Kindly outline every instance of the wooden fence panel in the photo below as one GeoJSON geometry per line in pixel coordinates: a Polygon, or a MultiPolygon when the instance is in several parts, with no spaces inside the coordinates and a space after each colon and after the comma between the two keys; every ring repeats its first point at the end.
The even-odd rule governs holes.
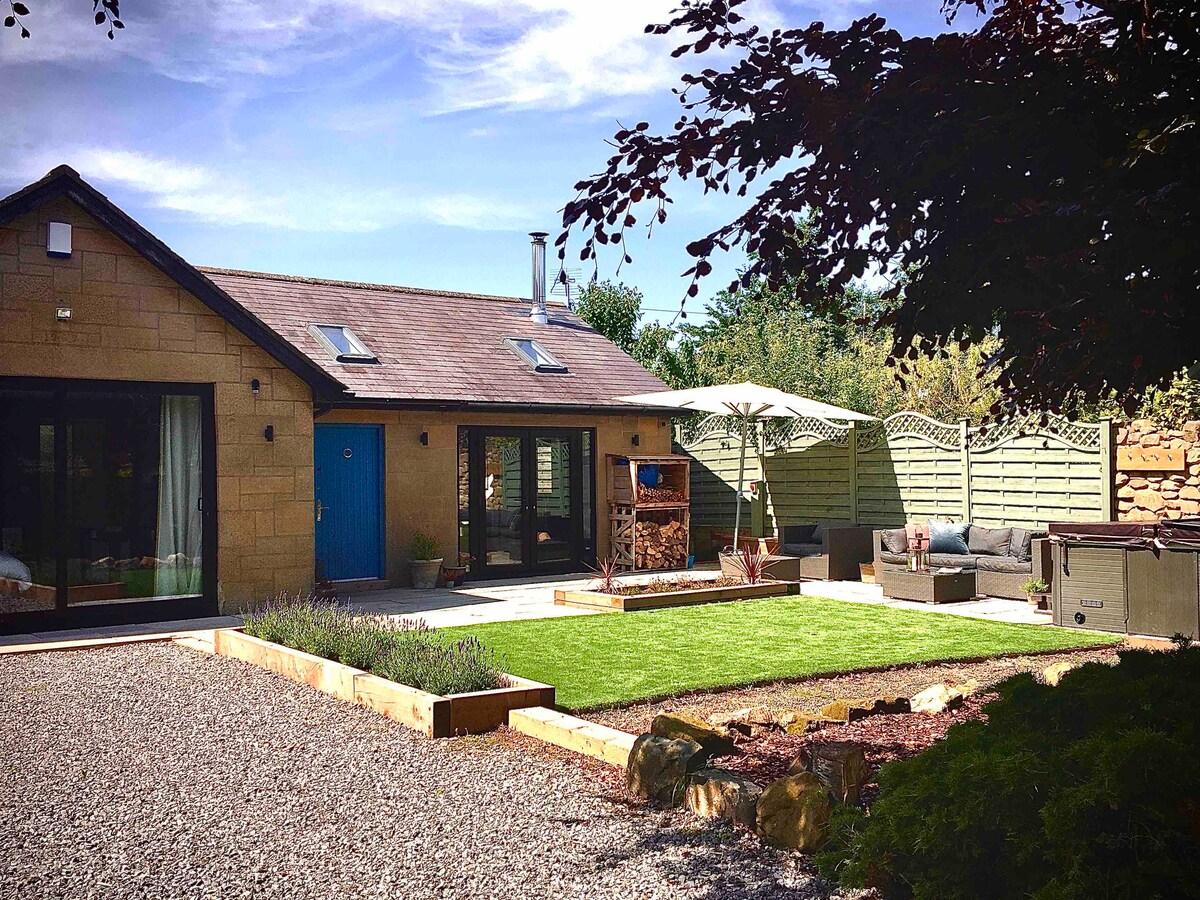
{"type": "MultiPolygon", "coordinates": [[[[712,526],[732,528],[734,523],[741,435],[723,420],[710,420],[697,435],[684,445],[684,449],[694,460],[690,467],[691,493],[691,526],[712,526]]],[[[745,483],[762,479],[758,450],[752,435],[746,458],[745,483]]],[[[751,504],[743,498],[742,507],[742,521],[748,531],[752,521],[751,504]]]]}
{"type": "MultiPolygon", "coordinates": [[[[875,425],[844,426],[818,419],[785,420],[767,425],[765,437],[751,442],[758,449],[747,456],[746,482],[765,479],[755,518],[744,505],[743,522],[755,522],[767,533],[778,524],[845,520],[878,527],[932,519],[1043,528],[1052,521],[1094,521],[1112,518],[1112,428],[1107,420],[1097,424],[1076,423],[1054,416],[971,429],[964,423],[945,423],[906,411],[875,425]]],[[[702,525],[732,526],[740,436],[723,420],[712,419],[681,446],[698,461],[692,468],[693,521],[702,525]]]]}

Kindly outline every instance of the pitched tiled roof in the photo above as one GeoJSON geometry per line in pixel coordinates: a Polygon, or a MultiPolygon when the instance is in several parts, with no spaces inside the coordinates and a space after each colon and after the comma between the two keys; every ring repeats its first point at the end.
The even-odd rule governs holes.
{"type": "Polygon", "coordinates": [[[334,378],[343,383],[355,400],[570,406],[607,406],[630,411],[617,397],[666,389],[664,384],[563,306],[549,304],[549,324],[539,325],[529,321],[530,302],[515,298],[206,268],[201,270],[210,280],[334,378]],[[379,365],[338,363],[308,331],[313,323],[347,325],[378,358],[379,365]],[[505,338],[534,338],[570,370],[567,374],[539,374],[503,343],[505,338]]]}

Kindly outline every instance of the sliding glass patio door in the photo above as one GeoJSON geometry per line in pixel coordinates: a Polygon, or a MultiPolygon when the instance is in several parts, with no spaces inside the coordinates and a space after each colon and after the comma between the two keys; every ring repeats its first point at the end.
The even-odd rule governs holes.
{"type": "Polygon", "coordinates": [[[61,628],[108,621],[150,620],[208,612],[215,596],[214,519],[204,497],[215,496],[211,389],[206,386],[0,379],[0,628],[46,627],[52,619],[61,628]]]}

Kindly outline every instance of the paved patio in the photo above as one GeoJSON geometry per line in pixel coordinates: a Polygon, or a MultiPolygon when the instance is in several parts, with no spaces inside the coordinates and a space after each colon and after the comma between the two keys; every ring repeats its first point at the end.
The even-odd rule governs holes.
{"type": "MultiPolygon", "coordinates": [[[[433,628],[551,617],[601,614],[597,611],[554,605],[554,590],[586,588],[595,582],[592,576],[566,575],[471,583],[457,589],[418,590],[401,588],[362,592],[348,597],[350,604],[363,613],[402,618],[420,618],[433,628]]],[[[1012,623],[1048,625],[1051,617],[1037,613],[1024,601],[989,598],[935,606],[916,602],[884,598],[881,586],[852,582],[805,582],[801,594],[861,603],[938,612],[945,614],[1012,623]]],[[[200,619],[0,636],[0,654],[41,644],[84,645],[98,640],[172,635],[238,625],[241,620],[233,615],[200,619]]],[[[623,576],[630,581],[649,580],[650,574],[623,576]]],[[[696,578],[712,574],[711,570],[695,570],[696,578]]]]}

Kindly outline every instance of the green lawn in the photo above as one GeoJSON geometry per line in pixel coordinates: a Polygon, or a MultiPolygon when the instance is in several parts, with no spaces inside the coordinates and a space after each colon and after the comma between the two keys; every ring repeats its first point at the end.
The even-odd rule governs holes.
{"type": "Polygon", "coordinates": [[[508,672],[555,685],[560,706],[582,709],[684,692],[902,663],[1051,650],[1114,643],[1119,637],[1046,626],[1005,624],[934,612],[899,610],[816,597],[788,597],[640,612],[519,621],[444,629],[448,635],[474,634],[501,654],[508,672]]]}

